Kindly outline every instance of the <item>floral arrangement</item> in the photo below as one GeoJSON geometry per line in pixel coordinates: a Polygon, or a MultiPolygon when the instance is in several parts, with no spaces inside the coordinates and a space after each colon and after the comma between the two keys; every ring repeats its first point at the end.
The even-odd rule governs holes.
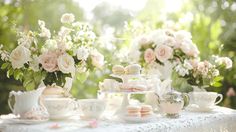
{"type": "Polygon", "coordinates": [[[96,50],[93,46],[96,40],[96,36],[92,29],[88,24],[75,21],[75,17],[72,13],[67,13],[62,15],[61,19],[61,23],[63,24],[58,32],[52,32],[46,27],[45,22],[40,20],[38,21],[39,27],[39,31],[34,31],[22,32],[18,31],[18,46],[14,50],[10,52],[3,50],[3,46],[0,47],[1,48],[0,52],[1,58],[5,63],[1,66],[2,69],[7,70],[7,75],[9,78],[12,74],[16,80],[20,80],[23,82],[23,86],[28,90],[34,89],[36,87],[43,81],[46,86],[54,84],[63,88],[69,78],[74,78],[76,75],[79,80],[83,82],[89,74],[89,71],[94,69],[94,67],[101,68],[104,63],[104,56],[96,50]]]}
{"type": "Polygon", "coordinates": [[[232,67],[232,60],[227,57],[212,56],[211,62],[206,60],[205,61],[193,60],[184,60],[184,62],[183,64],[179,63],[175,68],[175,70],[179,75],[181,77],[186,78],[188,83],[193,86],[200,88],[204,88],[206,87],[213,86],[217,87],[221,86],[221,83],[219,83],[223,78],[224,77],[220,76],[220,71],[224,69],[228,69],[232,67]]]}
{"type": "Polygon", "coordinates": [[[232,61],[227,57],[223,57],[213,56],[212,61],[199,61],[199,51],[196,45],[192,41],[192,37],[190,33],[183,30],[175,31],[168,29],[159,29],[147,34],[134,39],[131,50],[129,54],[130,61],[138,62],[144,67],[146,71],[155,72],[154,68],[155,69],[162,73],[160,74],[169,74],[168,72],[172,73],[172,71],[176,72],[179,77],[185,78],[190,85],[197,86],[201,88],[210,86],[208,85],[218,86],[220,85],[219,81],[220,81],[224,78],[220,75],[220,71],[224,69],[228,69],[232,67],[232,61]],[[162,72],[163,68],[168,68],[163,71],[162,72]],[[162,65],[163,67],[159,67],[162,65]]]}
{"type": "Polygon", "coordinates": [[[158,29],[146,35],[143,35],[137,38],[133,41],[133,44],[131,50],[129,54],[129,58],[133,61],[138,62],[144,67],[148,69],[152,69],[155,68],[155,65],[163,65],[167,62],[171,62],[171,64],[175,64],[177,62],[185,63],[184,62],[185,59],[190,59],[197,58],[199,54],[199,51],[197,47],[192,41],[192,37],[190,33],[186,31],[182,30],[178,31],[175,31],[167,29],[158,29]]]}

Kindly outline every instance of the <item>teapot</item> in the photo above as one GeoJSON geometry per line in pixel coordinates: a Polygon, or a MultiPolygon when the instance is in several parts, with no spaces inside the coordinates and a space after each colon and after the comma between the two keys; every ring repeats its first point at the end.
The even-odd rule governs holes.
{"type": "Polygon", "coordinates": [[[179,117],[179,112],[180,114],[181,110],[187,106],[188,106],[189,102],[189,97],[187,93],[181,93],[174,90],[170,90],[172,91],[166,93],[159,97],[156,93],[156,96],[158,96],[158,100],[159,106],[162,112],[166,114],[167,117],[174,118],[179,117]]]}

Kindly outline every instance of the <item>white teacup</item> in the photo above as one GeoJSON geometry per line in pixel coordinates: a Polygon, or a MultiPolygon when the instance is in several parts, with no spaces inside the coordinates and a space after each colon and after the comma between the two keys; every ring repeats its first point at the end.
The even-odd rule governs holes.
{"type": "Polygon", "coordinates": [[[78,100],[79,108],[81,111],[83,115],[83,118],[88,119],[98,119],[102,114],[105,110],[106,104],[104,100],[96,99],[80,99],[82,100],[78,100]]]}
{"type": "Polygon", "coordinates": [[[68,117],[71,116],[71,115],[74,111],[76,107],[76,104],[74,100],[70,98],[44,98],[43,100],[44,104],[47,109],[50,116],[50,119],[63,119],[68,117]]]}
{"type": "Polygon", "coordinates": [[[99,87],[101,90],[108,91],[115,91],[119,89],[119,82],[113,79],[104,79],[104,81],[99,83],[99,87]]]}
{"type": "Polygon", "coordinates": [[[222,101],[223,97],[222,94],[219,94],[215,92],[192,92],[191,95],[193,100],[190,102],[197,105],[201,108],[208,108],[218,104],[222,101]],[[216,100],[219,96],[220,98],[217,102],[216,100]]]}

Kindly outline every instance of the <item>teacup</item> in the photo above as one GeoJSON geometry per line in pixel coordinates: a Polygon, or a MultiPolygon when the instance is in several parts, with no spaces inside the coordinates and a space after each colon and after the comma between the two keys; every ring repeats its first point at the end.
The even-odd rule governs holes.
{"type": "Polygon", "coordinates": [[[119,82],[113,79],[104,79],[104,81],[99,83],[99,87],[101,90],[108,91],[114,91],[118,90],[120,85],[119,86],[119,82]]]}
{"type": "Polygon", "coordinates": [[[102,114],[105,110],[106,104],[104,100],[96,99],[80,99],[82,100],[78,100],[79,108],[81,111],[83,115],[82,116],[83,118],[88,119],[98,119],[102,114]]]}
{"type": "Polygon", "coordinates": [[[63,119],[68,117],[72,115],[70,114],[73,113],[76,107],[76,103],[73,99],[69,98],[43,98],[43,102],[48,111],[49,115],[50,115],[50,119],[63,119]]]}
{"type": "Polygon", "coordinates": [[[198,105],[201,108],[208,108],[218,104],[222,101],[223,97],[222,94],[219,94],[215,92],[193,92],[191,93],[193,101],[192,99],[191,103],[198,105]],[[220,98],[217,102],[216,100],[219,96],[220,98]]]}

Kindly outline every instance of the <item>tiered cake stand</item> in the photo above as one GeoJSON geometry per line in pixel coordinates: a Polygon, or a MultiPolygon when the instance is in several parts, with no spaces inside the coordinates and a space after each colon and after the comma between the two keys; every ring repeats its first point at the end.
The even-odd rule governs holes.
{"type": "MultiPolygon", "coordinates": [[[[126,114],[126,110],[127,106],[131,103],[129,103],[130,99],[130,95],[135,94],[145,94],[150,92],[154,92],[152,91],[137,91],[133,92],[125,91],[100,91],[98,92],[109,94],[115,94],[113,93],[122,94],[123,96],[122,103],[120,107],[120,109],[119,107],[115,113],[115,117],[116,116],[120,117],[125,115],[126,114]]],[[[123,83],[128,83],[128,80],[134,78],[141,78],[142,75],[117,75],[111,74],[112,77],[118,78],[122,79],[123,83]]]]}

